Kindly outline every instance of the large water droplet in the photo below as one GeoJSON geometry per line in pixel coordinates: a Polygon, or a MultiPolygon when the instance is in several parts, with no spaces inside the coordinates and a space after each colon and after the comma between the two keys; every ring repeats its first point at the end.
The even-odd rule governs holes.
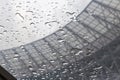
{"type": "Polygon", "coordinates": [[[23,21],[24,19],[24,18],[21,13],[16,13],[16,16],[20,17],[23,21]]]}
{"type": "Polygon", "coordinates": [[[29,70],[33,71],[34,70],[32,66],[28,66],[29,70]]]}
{"type": "Polygon", "coordinates": [[[0,26],[1,28],[5,28],[5,26],[1,25],[0,26]]]}
{"type": "Polygon", "coordinates": [[[64,42],[64,39],[60,38],[56,40],[58,40],[58,42],[64,42]]]}
{"type": "Polygon", "coordinates": [[[63,62],[64,67],[65,66],[69,64],[67,62],[63,62]]]}
{"type": "Polygon", "coordinates": [[[66,14],[73,15],[76,13],[74,12],[66,12],[66,14]]]}
{"type": "Polygon", "coordinates": [[[58,54],[54,52],[51,54],[55,55],[58,54]]]}
{"type": "Polygon", "coordinates": [[[61,73],[67,73],[69,71],[67,69],[63,69],[65,70],[61,73]]]}
{"type": "Polygon", "coordinates": [[[51,64],[52,63],[56,62],[54,60],[50,60],[51,64]]]}

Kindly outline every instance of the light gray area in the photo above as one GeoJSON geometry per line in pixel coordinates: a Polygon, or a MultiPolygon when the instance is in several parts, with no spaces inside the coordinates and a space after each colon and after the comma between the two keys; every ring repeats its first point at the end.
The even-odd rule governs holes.
{"type": "Polygon", "coordinates": [[[23,45],[42,38],[47,36],[51,34],[57,30],[63,27],[69,22],[75,18],[88,4],[91,0],[84,0],[86,1],[80,0],[0,0],[0,45],[0,50],[7,49],[18,46],[23,45]]]}

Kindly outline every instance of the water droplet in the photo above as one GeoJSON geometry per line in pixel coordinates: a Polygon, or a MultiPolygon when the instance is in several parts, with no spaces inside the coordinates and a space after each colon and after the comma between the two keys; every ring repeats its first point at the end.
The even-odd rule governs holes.
{"type": "Polygon", "coordinates": [[[14,54],[14,59],[16,60],[21,56],[17,53],[14,54]]]}
{"type": "Polygon", "coordinates": [[[41,68],[38,69],[41,71],[45,71],[45,69],[41,68]]]}
{"type": "Polygon", "coordinates": [[[22,76],[25,77],[27,75],[24,73],[22,73],[22,76]]]}
{"type": "Polygon", "coordinates": [[[64,42],[64,39],[60,38],[56,40],[58,40],[58,42],[64,42]]]}
{"type": "Polygon", "coordinates": [[[24,18],[20,13],[16,13],[16,16],[19,16],[23,21],[24,19],[24,18]]]}
{"type": "Polygon", "coordinates": [[[51,54],[55,55],[58,54],[54,52],[51,54]]]}
{"type": "Polygon", "coordinates": [[[54,63],[56,61],[52,60],[50,62],[54,63]]]}
{"type": "Polygon", "coordinates": [[[57,21],[48,21],[50,22],[45,22],[45,26],[46,25],[50,23],[54,23],[54,22],[58,24],[60,23],[57,21]]]}
{"type": "Polygon", "coordinates": [[[59,30],[61,34],[64,34],[66,32],[62,29],[59,30]]]}
{"type": "Polygon", "coordinates": [[[77,56],[81,54],[82,53],[84,52],[81,50],[76,53],[74,54],[77,56]]]}
{"type": "Polygon", "coordinates": [[[15,57],[12,59],[17,60],[18,60],[18,57],[15,57]]]}
{"type": "Polygon", "coordinates": [[[77,55],[81,53],[82,50],[78,48],[72,48],[70,51],[70,53],[77,55]]]}
{"type": "Polygon", "coordinates": [[[25,12],[33,13],[33,11],[27,11],[25,12]]]}
{"type": "Polygon", "coordinates": [[[65,66],[69,64],[66,62],[63,63],[64,67],[65,66]]]}
{"type": "Polygon", "coordinates": [[[56,77],[59,77],[61,75],[56,75],[56,77]]]}
{"type": "Polygon", "coordinates": [[[2,25],[0,25],[1,28],[6,28],[2,25]]]}
{"type": "Polygon", "coordinates": [[[46,67],[46,65],[44,64],[41,66],[46,67]]]}
{"type": "Polygon", "coordinates": [[[19,54],[15,54],[15,57],[19,57],[19,54]]]}
{"type": "Polygon", "coordinates": [[[7,22],[10,22],[10,19],[6,19],[7,22]]]}
{"type": "Polygon", "coordinates": [[[44,76],[42,79],[43,80],[45,80],[44,76]]]}
{"type": "Polygon", "coordinates": [[[21,6],[16,6],[16,8],[21,8],[21,6]]]}
{"type": "Polygon", "coordinates": [[[6,30],[2,31],[5,33],[8,31],[6,30]]]}
{"type": "Polygon", "coordinates": [[[104,67],[102,66],[94,68],[94,70],[98,70],[104,67]]]}
{"type": "Polygon", "coordinates": [[[24,26],[24,27],[21,28],[27,29],[28,28],[24,26]]]}
{"type": "Polygon", "coordinates": [[[21,45],[20,48],[22,51],[25,51],[25,49],[23,45],[21,45]]]}
{"type": "Polygon", "coordinates": [[[28,3],[30,3],[30,1],[25,2],[28,3]]]}
{"type": "Polygon", "coordinates": [[[74,78],[73,77],[69,77],[69,80],[73,80],[74,78]]]}
{"type": "Polygon", "coordinates": [[[35,23],[33,22],[31,22],[30,25],[35,25],[35,23]]]}
{"type": "Polygon", "coordinates": [[[37,72],[35,71],[31,72],[34,74],[32,75],[37,75],[37,72]]]}
{"type": "Polygon", "coordinates": [[[33,71],[34,70],[32,66],[28,66],[29,70],[33,71]]]}
{"type": "Polygon", "coordinates": [[[74,12],[66,12],[66,14],[73,15],[76,13],[74,12]]]}
{"type": "Polygon", "coordinates": [[[65,70],[61,73],[67,73],[68,70],[67,69],[63,69],[65,70]]]}
{"type": "Polygon", "coordinates": [[[0,65],[4,66],[7,64],[3,63],[0,65]]]}
{"type": "Polygon", "coordinates": [[[1,33],[0,32],[0,36],[3,36],[5,34],[1,33]]]}

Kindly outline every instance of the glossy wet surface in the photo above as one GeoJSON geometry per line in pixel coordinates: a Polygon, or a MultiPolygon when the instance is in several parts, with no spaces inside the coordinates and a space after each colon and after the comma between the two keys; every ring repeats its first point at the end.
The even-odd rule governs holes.
{"type": "Polygon", "coordinates": [[[91,0],[85,0],[84,2],[81,0],[0,0],[0,45],[0,50],[19,46],[42,38],[48,35],[49,35],[62,27],[75,18],[88,4],[91,0]]]}

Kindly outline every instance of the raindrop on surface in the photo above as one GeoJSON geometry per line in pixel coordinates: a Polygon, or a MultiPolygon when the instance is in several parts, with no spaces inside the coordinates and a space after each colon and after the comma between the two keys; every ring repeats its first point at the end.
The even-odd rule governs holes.
{"type": "Polygon", "coordinates": [[[11,73],[14,73],[14,70],[13,69],[9,69],[11,73]]]}
{"type": "Polygon", "coordinates": [[[81,54],[79,53],[74,54],[77,56],[81,54]]]}
{"type": "Polygon", "coordinates": [[[50,23],[55,23],[59,24],[59,22],[57,21],[48,21],[50,22],[45,22],[45,26],[46,25],[50,23]]]}
{"type": "Polygon", "coordinates": [[[66,32],[62,29],[61,29],[58,31],[62,34],[64,34],[66,32]]]}
{"type": "Polygon", "coordinates": [[[34,74],[32,75],[37,75],[37,72],[35,71],[31,72],[34,74]]]}
{"type": "Polygon", "coordinates": [[[27,29],[28,28],[24,26],[24,27],[21,28],[27,29]]]}
{"type": "Polygon", "coordinates": [[[5,26],[1,25],[0,26],[1,28],[5,28],[5,26]]]}
{"type": "Polygon", "coordinates": [[[33,11],[27,11],[25,12],[33,13],[33,11]]]}
{"type": "Polygon", "coordinates": [[[29,70],[33,71],[34,70],[32,66],[28,66],[29,70]]]}
{"type": "Polygon", "coordinates": [[[27,75],[24,73],[22,73],[22,76],[25,77],[27,75]]]}
{"type": "Polygon", "coordinates": [[[64,62],[63,65],[65,66],[69,64],[70,63],[64,62]]]}
{"type": "Polygon", "coordinates": [[[45,71],[45,69],[41,68],[38,69],[41,71],[45,71]]]}
{"type": "Polygon", "coordinates": [[[60,38],[56,40],[58,40],[58,42],[64,42],[64,39],[60,38]]]}
{"type": "Polygon", "coordinates": [[[44,76],[42,79],[43,80],[45,80],[44,76]]]}
{"type": "Polygon", "coordinates": [[[82,69],[79,69],[79,71],[82,71],[82,69]]]}
{"type": "Polygon", "coordinates": [[[54,63],[56,61],[52,60],[50,62],[54,63]]]}
{"type": "Polygon", "coordinates": [[[23,49],[24,47],[25,46],[21,45],[20,48],[23,49]]]}
{"type": "Polygon", "coordinates": [[[72,15],[76,13],[74,12],[66,12],[66,14],[72,15]]]}
{"type": "Polygon", "coordinates": [[[80,73],[79,76],[83,76],[84,74],[85,73],[80,73]]]}
{"type": "Polygon", "coordinates": [[[35,23],[33,22],[31,22],[30,25],[35,25],[35,23]]]}
{"type": "Polygon", "coordinates": [[[83,42],[83,45],[86,46],[89,44],[87,42],[83,42]]]}
{"type": "Polygon", "coordinates": [[[18,57],[19,57],[19,54],[16,54],[13,56],[18,57]]]}
{"type": "Polygon", "coordinates": [[[6,19],[7,22],[10,22],[10,19],[6,19]]]}
{"type": "Polygon", "coordinates": [[[78,48],[72,48],[70,51],[70,53],[77,55],[83,52],[82,51],[82,50],[78,48]]]}
{"type": "Polygon", "coordinates": [[[29,60],[29,64],[32,64],[31,60],[30,62],[29,60]]]}
{"type": "Polygon", "coordinates": [[[21,6],[16,6],[16,8],[21,8],[21,6]]]}
{"type": "Polygon", "coordinates": [[[73,80],[74,78],[73,77],[69,77],[69,80],[73,80]]]}
{"type": "Polygon", "coordinates": [[[44,67],[46,67],[46,64],[41,65],[44,67]]]}
{"type": "Polygon", "coordinates": [[[2,31],[5,33],[8,31],[6,30],[2,31]]]}
{"type": "Polygon", "coordinates": [[[23,45],[21,45],[20,48],[22,51],[25,51],[25,49],[23,45]]]}
{"type": "Polygon", "coordinates": [[[0,32],[0,36],[3,36],[5,34],[1,33],[0,32]]]}
{"type": "Polygon", "coordinates": [[[28,3],[32,3],[29,1],[25,2],[28,3]]]}
{"type": "Polygon", "coordinates": [[[61,73],[67,73],[68,70],[67,69],[63,69],[65,70],[61,73]]]}
{"type": "Polygon", "coordinates": [[[94,68],[94,70],[98,70],[104,67],[102,66],[94,68]]]}
{"type": "Polygon", "coordinates": [[[15,57],[12,59],[17,60],[18,60],[18,57],[15,57]]]}
{"type": "Polygon", "coordinates": [[[0,65],[4,66],[7,64],[3,63],[0,65]]]}
{"type": "Polygon", "coordinates": [[[61,75],[56,75],[56,77],[59,77],[61,75]]]}
{"type": "Polygon", "coordinates": [[[76,53],[74,54],[77,56],[81,54],[82,53],[84,52],[81,50],[76,53]]]}
{"type": "Polygon", "coordinates": [[[15,52],[14,57],[15,60],[19,58],[20,57],[18,53],[16,53],[15,52]]]}
{"type": "Polygon", "coordinates": [[[23,21],[24,19],[24,18],[20,13],[16,13],[16,16],[19,16],[23,21]]]}
{"type": "Polygon", "coordinates": [[[55,55],[58,54],[54,52],[51,54],[55,55]]]}

